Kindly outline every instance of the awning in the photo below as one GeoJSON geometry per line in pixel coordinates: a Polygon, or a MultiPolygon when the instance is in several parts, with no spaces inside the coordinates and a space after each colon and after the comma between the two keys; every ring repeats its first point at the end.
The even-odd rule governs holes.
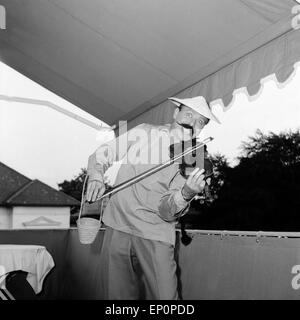
{"type": "Polygon", "coordinates": [[[132,120],[131,125],[142,122],[161,123],[170,121],[173,107],[166,99],[170,96],[185,97],[204,95],[210,102],[221,98],[226,106],[230,103],[235,89],[246,87],[251,96],[260,90],[260,79],[276,72],[278,81],[284,81],[292,74],[295,63],[300,60],[300,33],[292,28],[292,19],[296,16],[291,11],[298,3],[293,0],[141,0],[92,0],[88,1],[74,0],[3,0],[7,15],[7,30],[0,30],[0,60],[86,111],[109,124],[114,124],[121,120],[132,120]]]}
{"type": "MultiPolygon", "coordinates": [[[[254,96],[261,90],[261,80],[274,73],[278,83],[283,83],[287,81],[294,72],[297,64],[300,60],[300,31],[291,31],[259,48],[243,57],[224,67],[176,95],[179,98],[187,98],[202,95],[210,102],[222,102],[225,111],[232,101],[234,96],[234,91],[245,87],[249,96],[254,96]]],[[[165,101],[141,114],[131,120],[130,126],[145,122],[157,124],[167,123],[171,121],[174,111],[174,107],[169,101],[165,101]]]]}

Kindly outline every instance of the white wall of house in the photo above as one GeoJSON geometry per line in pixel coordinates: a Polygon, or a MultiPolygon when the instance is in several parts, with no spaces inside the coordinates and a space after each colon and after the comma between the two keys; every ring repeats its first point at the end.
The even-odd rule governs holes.
{"type": "MultiPolygon", "coordinates": [[[[70,207],[14,207],[12,211],[12,229],[68,229],[70,226],[70,207]],[[43,217],[52,221],[59,223],[60,224],[56,226],[46,225],[39,225],[25,226],[24,223],[32,222],[36,219],[43,217]]],[[[44,224],[46,221],[43,222],[41,219],[37,220],[44,224]]]]}
{"type": "Polygon", "coordinates": [[[0,207],[0,229],[11,229],[12,225],[12,208],[0,207]]]}

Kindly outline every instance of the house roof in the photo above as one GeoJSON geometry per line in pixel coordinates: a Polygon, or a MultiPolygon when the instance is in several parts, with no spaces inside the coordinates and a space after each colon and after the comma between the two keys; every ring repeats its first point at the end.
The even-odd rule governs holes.
{"type": "Polygon", "coordinates": [[[14,194],[23,186],[29,183],[31,180],[13,169],[0,162],[0,204],[6,203],[5,202],[5,200],[14,194]]]}
{"type": "Polygon", "coordinates": [[[0,162],[0,205],[9,206],[75,206],[81,204],[77,200],[70,196],[69,196],[62,192],[58,191],[42,182],[38,180],[32,180],[24,176],[13,169],[0,162]]]}

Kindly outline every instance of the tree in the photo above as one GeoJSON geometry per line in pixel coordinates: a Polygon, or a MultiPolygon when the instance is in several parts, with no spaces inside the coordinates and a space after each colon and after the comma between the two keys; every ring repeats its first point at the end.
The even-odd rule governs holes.
{"type": "Polygon", "coordinates": [[[280,231],[299,231],[300,227],[300,217],[298,213],[300,208],[299,196],[298,196],[300,184],[300,131],[281,133],[277,135],[273,133],[267,134],[257,131],[255,136],[249,138],[249,141],[243,143],[241,155],[237,166],[228,171],[223,185],[218,192],[218,198],[212,206],[202,226],[209,228],[218,229],[280,231]]]}
{"type": "Polygon", "coordinates": [[[232,168],[230,166],[227,159],[224,155],[218,154],[214,155],[209,155],[208,157],[211,162],[212,162],[214,169],[214,174],[212,178],[210,188],[214,198],[217,199],[220,191],[226,180],[228,175],[229,175],[232,168]]]}
{"type": "MultiPolygon", "coordinates": [[[[71,180],[69,181],[65,180],[61,183],[58,184],[59,190],[71,196],[81,202],[81,198],[84,181],[87,171],[86,169],[82,168],[80,173],[71,180]]],[[[75,213],[77,212],[77,208],[72,208],[71,210],[71,214],[75,213]]]]}
{"type": "Polygon", "coordinates": [[[278,135],[271,133],[268,135],[263,134],[260,130],[257,130],[255,137],[250,137],[248,142],[244,142],[242,145],[242,154],[239,158],[241,162],[249,160],[258,164],[262,162],[266,162],[283,167],[292,166],[300,162],[300,131],[292,132],[281,133],[278,135]]]}

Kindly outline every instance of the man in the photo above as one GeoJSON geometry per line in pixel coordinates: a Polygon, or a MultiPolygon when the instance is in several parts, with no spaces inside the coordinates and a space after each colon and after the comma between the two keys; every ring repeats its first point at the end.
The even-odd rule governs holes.
{"type": "MultiPolygon", "coordinates": [[[[176,270],[176,263],[174,259],[175,235],[175,227],[176,223],[194,197],[205,188],[204,171],[198,168],[186,179],[181,176],[178,169],[178,164],[174,164],[169,167],[113,195],[110,200],[104,212],[103,219],[106,229],[101,254],[101,268],[100,273],[103,298],[109,300],[147,299],[162,300],[178,300],[176,270]]],[[[111,166],[113,162],[123,160],[116,179],[116,184],[126,181],[169,159],[169,144],[189,140],[193,137],[197,137],[210,120],[218,121],[202,96],[190,99],[183,99],[169,98],[177,107],[173,115],[174,120],[171,125],[159,126],[143,124],[131,130],[126,134],[111,142],[103,145],[89,158],[88,171],[89,178],[87,192],[87,201],[95,202],[105,191],[104,180],[104,172],[111,166]]]]}

